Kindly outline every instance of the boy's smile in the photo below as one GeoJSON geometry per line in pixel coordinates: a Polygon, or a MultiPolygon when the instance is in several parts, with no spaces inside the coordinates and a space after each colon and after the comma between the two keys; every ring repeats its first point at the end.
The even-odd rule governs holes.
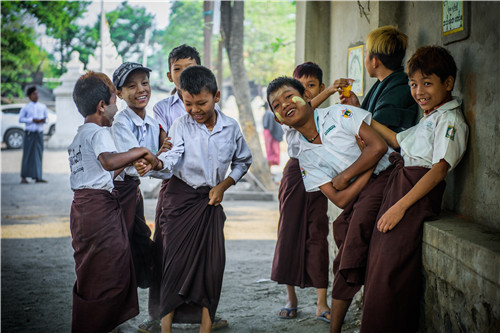
{"type": "Polygon", "coordinates": [[[118,95],[121,99],[125,100],[127,104],[133,111],[137,113],[142,117],[139,113],[144,113],[150,98],[151,92],[148,75],[145,71],[141,70],[135,70],[129,74],[124,84],[118,91],[118,95]]]}
{"type": "Polygon", "coordinates": [[[220,91],[216,92],[215,97],[211,92],[206,89],[202,89],[199,94],[192,95],[186,91],[182,91],[183,100],[185,108],[188,113],[196,122],[201,124],[205,124],[210,131],[215,125],[217,118],[215,110],[215,104],[219,101],[220,95],[220,91]]]}
{"type": "Polygon", "coordinates": [[[307,104],[297,90],[288,86],[284,86],[269,96],[269,100],[274,111],[276,118],[283,124],[294,127],[302,120],[303,116],[306,115],[305,109],[307,108],[307,104]]]}
{"type": "Polygon", "coordinates": [[[454,81],[452,76],[449,77],[442,82],[440,78],[435,74],[427,75],[423,74],[419,69],[413,75],[410,79],[411,95],[424,111],[431,111],[442,104],[451,100],[451,91],[453,88],[454,81]]]}

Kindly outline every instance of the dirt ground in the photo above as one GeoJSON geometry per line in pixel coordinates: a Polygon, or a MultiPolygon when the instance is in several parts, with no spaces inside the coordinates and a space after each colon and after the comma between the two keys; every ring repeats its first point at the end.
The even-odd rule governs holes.
{"type": "MultiPolygon", "coordinates": [[[[72,301],[72,289],[76,278],[74,270],[69,223],[69,214],[72,196],[69,184],[69,169],[66,150],[46,150],[44,154],[44,178],[48,180],[47,184],[19,185],[20,177],[21,151],[2,150],[1,155],[1,233],[1,332],[70,332],[72,301]]],[[[218,331],[223,332],[329,332],[329,324],[315,319],[315,289],[298,289],[299,305],[298,318],[293,320],[279,320],[277,314],[286,299],[285,287],[269,280],[277,232],[278,210],[278,201],[235,201],[225,200],[223,204],[227,217],[225,229],[227,260],[221,297],[217,314],[229,322],[229,327],[218,331]]],[[[136,332],[137,325],[147,318],[147,290],[139,289],[140,314],[121,326],[124,332],[136,332]]],[[[360,311],[354,304],[350,310],[344,326],[344,332],[358,332],[360,311]]],[[[145,199],[146,220],[152,224],[154,218],[155,199],[145,199]]],[[[174,327],[175,332],[197,332],[197,326],[188,325],[174,327]]]]}

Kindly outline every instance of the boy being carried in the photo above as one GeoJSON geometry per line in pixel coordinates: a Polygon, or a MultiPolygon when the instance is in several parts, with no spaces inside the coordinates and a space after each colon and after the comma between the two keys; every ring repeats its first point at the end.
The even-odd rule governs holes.
{"type": "Polygon", "coordinates": [[[339,250],[333,265],[334,277],[332,293],[333,300],[332,305],[331,327],[333,332],[339,332],[347,310],[354,296],[363,284],[368,248],[377,212],[381,203],[383,190],[390,172],[389,154],[393,150],[388,150],[387,145],[368,124],[371,119],[371,114],[359,108],[342,105],[335,105],[328,108],[314,110],[304,99],[305,90],[299,81],[285,77],[274,79],[268,86],[267,97],[278,121],[295,129],[291,141],[297,143],[302,177],[306,191],[315,191],[320,190],[337,206],[345,209],[333,225],[334,237],[339,250]],[[367,147],[361,153],[356,140],[356,135],[362,135],[367,147]]]}
{"type": "MultiPolygon", "coordinates": [[[[286,284],[287,297],[285,306],[279,311],[279,317],[283,319],[292,319],[297,317],[298,303],[295,287],[315,287],[317,291],[316,318],[330,322],[330,309],[327,302],[327,294],[329,267],[328,243],[327,238],[329,232],[327,210],[327,199],[320,191],[306,192],[303,182],[298,159],[299,143],[293,141],[296,130],[284,125],[287,138],[289,159],[283,171],[283,177],[280,184],[279,191],[280,214],[278,235],[272,267],[271,279],[281,284],[286,284]]],[[[312,104],[317,106],[333,93],[337,92],[337,88],[332,86],[325,89],[325,85],[322,81],[323,73],[320,67],[311,61],[296,66],[293,75],[305,87],[304,98],[312,104]]]]}
{"type": "MultiPolygon", "coordinates": [[[[89,72],[81,77],[74,87],[73,98],[78,110],[85,118],[85,123],[79,127],[76,136],[68,148],[71,173],[70,178],[71,187],[74,192],[74,199],[71,207],[70,222],[77,280],[73,289],[73,301],[72,332],[109,332],[123,322],[139,314],[136,282],[127,231],[120,205],[113,189],[113,178],[124,167],[141,158],[148,160],[150,166],[158,164],[156,157],[146,148],[134,148],[122,153],[117,153],[109,127],[117,111],[115,87],[108,77],[101,73],[89,72]]],[[[150,167],[143,170],[148,171],[150,167]]]]}
{"type": "Polygon", "coordinates": [[[461,101],[451,95],[455,81],[457,68],[453,58],[447,50],[438,46],[428,46],[418,49],[408,62],[408,71],[412,96],[424,111],[424,116],[417,125],[398,134],[374,120],[371,125],[392,147],[401,149],[401,155],[396,153],[390,158],[395,166],[388,186],[384,192],[384,200],[377,217],[377,223],[371,241],[367,268],[361,332],[418,332],[421,289],[422,247],[423,221],[436,217],[439,213],[445,185],[444,178],[460,161],[466,150],[468,134],[468,128],[460,109],[461,101]]]}

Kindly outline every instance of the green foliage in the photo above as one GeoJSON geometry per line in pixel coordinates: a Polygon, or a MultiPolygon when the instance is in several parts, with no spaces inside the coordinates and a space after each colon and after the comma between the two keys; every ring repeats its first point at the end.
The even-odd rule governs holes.
{"type": "Polygon", "coordinates": [[[162,45],[162,50],[163,62],[168,69],[168,55],[173,48],[182,44],[187,44],[194,47],[199,51],[201,56],[203,51],[203,1],[175,1],[172,5],[169,20],[169,24],[164,31],[157,31],[153,39],[162,45]]]}
{"type": "MultiPolygon", "coordinates": [[[[127,1],[124,1],[114,10],[105,14],[110,30],[111,39],[117,48],[118,52],[126,62],[131,58],[141,56],[143,50],[146,30],[151,28],[153,24],[154,15],[147,13],[145,7],[134,6],[130,6],[127,1]]],[[[81,27],[77,37],[79,43],[73,48],[80,53],[80,60],[87,66],[89,57],[96,50],[100,37],[100,20],[99,18],[93,27],[89,26],[81,27]]]]}
{"type": "Polygon", "coordinates": [[[257,83],[266,84],[276,77],[282,75],[289,75],[293,72],[295,57],[295,3],[288,1],[245,1],[245,37],[244,46],[245,66],[248,73],[249,79],[257,83]]]}
{"type": "MultiPolygon", "coordinates": [[[[23,95],[23,88],[27,83],[32,82],[37,73],[48,71],[53,72],[55,67],[49,65],[49,60],[53,60],[46,52],[41,50],[35,42],[36,34],[34,30],[27,22],[35,18],[37,24],[47,26],[46,34],[60,40],[59,52],[62,64],[67,59],[71,50],[71,43],[78,29],[75,23],[76,19],[82,15],[88,3],[83,1],[74,2],[66,1],[17,1],[7,2],[3,1],[1,10],[2,20],[1,24],[2,32],[1,38],[2,56],[1,62],[2,70],[2,96],[14,97],[23,95]]],[[[61,74],[63,70],[62,65],[57,74],[61,74]]]]}
{"type": "Polygon", "coordinates": [[[146,30],[152,27],[154,15],[147,13],[145,7],[130,6],[127,1],[123,1],[117,9],[106,14],[106,18],[110,26],[111,38],[113,42],[117,47],[118,53],[122,56],[125,61],[133,55],[138,53],[142,55],[142,50],[144,46],[145,36],[146,30]]]}

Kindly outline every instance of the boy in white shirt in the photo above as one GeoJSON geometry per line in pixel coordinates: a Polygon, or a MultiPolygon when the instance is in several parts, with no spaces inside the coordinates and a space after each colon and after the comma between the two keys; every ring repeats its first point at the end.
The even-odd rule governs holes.
{"type": "Polygon", "coordinates": [[[371,125],[388,143],[392,148],[401,148],[401,155],[395,153],[391,158],[395,167],[387,187],[384,192],[384,201],[378,214],[376,227],[371,240],[367,269],[361,332],[418,332],[420,298],[421,294],[421,266],[423,222],[439,215],[445,185],[444,178],[460,161],[466,150],[468,135],[468,128],[461,111],[461,101],[452,95],[457,69],[454,59],[446,49],[438,46],[427,46],[418,49],[408,62],[407,68],[412,96],[424,111],[424,116],[418,124],[398,134],[374,120],[371,125]]]}
{"type": "Polygon", "coordinates": [[[145,158],[152,165],[156,165],[156,157],[146,148],[134,148],[122,153],[118,153],[113,141],[109,127],[117,110],[115,86],[104,73],[89,72],[81,77],[74,87],[73,98],[78,110],[85,118],[85,123],[79,127],[76,136],[68,148],[70,167],[70,183],[75,196],[71,207],[70,222],[77,280],[73,289],[73,301],[72,332],[108,332],[139,313],[136,282],[126,227],[118,199],[113,189],[113,178],[124,167],[141,158],[145,158]]]}
{"type": "MultiPolygon", "coordinates": [[[[154,152],[158,152],[160,140],[160,127],[157,121],[148,115],[146,110],[151,94],[149,79],[150,69],[134,62],[125,62],[116,69],[113,74],[113,82],[117,90],[117,96],[127,102],[127,107],[116,115],[112,127],[112,133],[118,152],[123,152],[135,147],[145,147],[154,152]]],[[[114,179],[114,185],[119,197],[127,227],[138,287],[145,288],[150,287],[152,276],[152,258],[153,242],[150,238],[152,233],[147,225],[144,214],[144,203],[142,194],[139,186],[140,182],[139,175],[133,166],[128,166],[114,179]]],[[[146,175],[165,179],[168,175],[151,171],[146,175]]]]}
{"type": "Polygon", "coordinates": [[[162,332],[170,332],[174,318],[186,311],[196,312],[201,321],[200,332],[210,332],[220,297],[225,261],[223,229],[225,215],[220,205],[225,191],[237,182],[247,172],[251,162],[251,153],[235,120],[226,116],[216,109],[215,105],[220,95],[214,75],[209,69],[201,66],[191,66],[183,71],[180,78],[180,85],[187,114],[177,119],[173,124],[169,132],[173,145],[172,149],[159,155],[161,162],[159,167],[167,171],[172,171],[174,176],[169,181],[163,201],[163,211],[160,218],[164,249],[163,262],[163,275],[161,289],[161,300],[162,332]],[[230,166],[232,170],[226,178],[226,172],[230,166]]]}
{"type": "Polygon", "coordinates": [[[331,324],[332,332],[339,332],[348,308],[354,296],[363,284],[368,248],[376,216],[382,200],[382,194],[391,169],[388,156],[392,151],[378,134],[369,125],[372,114],[359,108],[337,104],[324,109],[313,110],[310,104],[305,102],[305,89],[298,80],[281,76],[270,83],[267,90],[267,98],[275,114],[277,122],[294,128],[287,134],[287,141],[295,144],[303,180],[306,191],[315,191],[320,190],[337,206],[345,209],[333,224],[334,237],[339,250],[333,264],[334,278],[332,291],[331,324]],[[361,152],[356,139],[356,135],[362,135],[367,147],[361,152]]]}

